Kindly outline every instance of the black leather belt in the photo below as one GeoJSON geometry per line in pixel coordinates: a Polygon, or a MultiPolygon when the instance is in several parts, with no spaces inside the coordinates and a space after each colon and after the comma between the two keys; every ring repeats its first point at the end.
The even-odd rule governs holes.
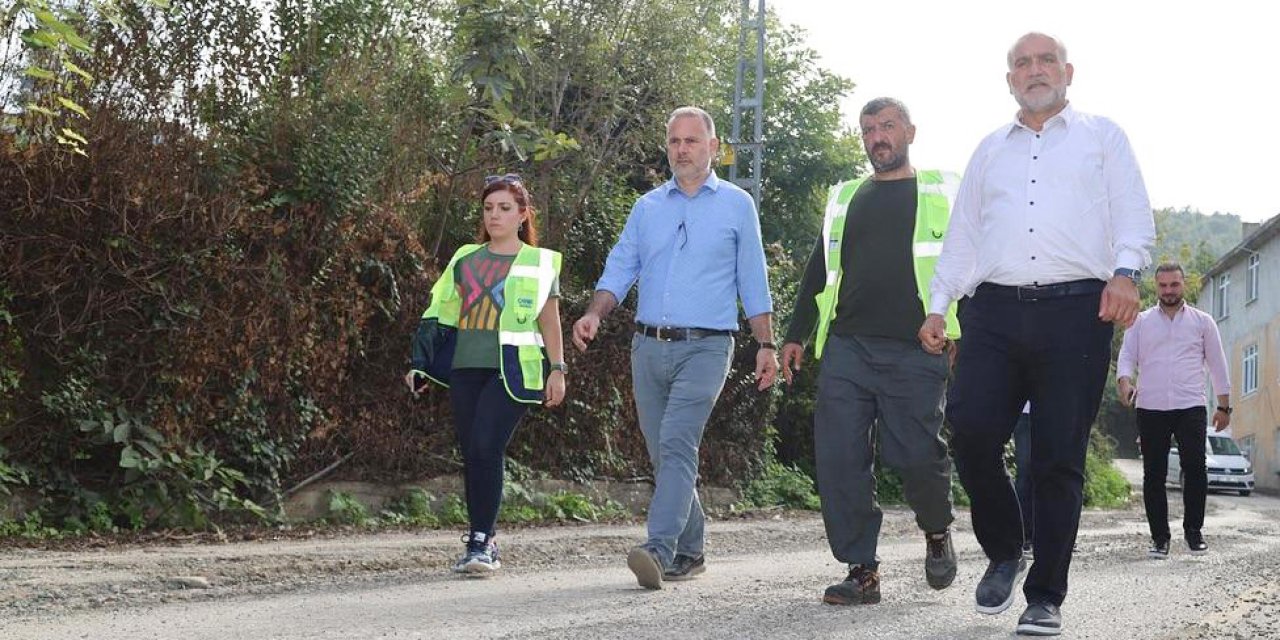
{"type": "Polygon", "coordinates": [[[1036,301],[1073,296],[1091,295],[1099,293],[1107,286],[1103,280],[1086,279],[1053,284],[1014,286],[998,285],[984,282],[977,287],[976,295],[1023,301],[1036,301]]]}
{"type": "Polygon", "coordinates": [[[733,331],[727,330],[718,330],[698,328],[672,327],[655,327],[636,322],[636,333],[664,341],[681,341],[705,338],[712,336],[725,336],[732,335],[733,331]]]}

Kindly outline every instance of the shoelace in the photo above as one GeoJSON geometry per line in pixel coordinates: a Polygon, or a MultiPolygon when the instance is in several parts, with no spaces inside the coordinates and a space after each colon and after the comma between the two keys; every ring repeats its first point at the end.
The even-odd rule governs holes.
{"type": "Polygon", "coordinates": [[[937,557],[941,557],[945,554],[947,538],[947,534],[942,534],[937,536],[931,535],[926,535],[927,544],[930,555],[937,557]]]}
{"type": "Polygon", "coordinates": [[[878,582],[878,576],[874,571],[870,570],[863,566],[859,565],[850,570],[847,579],[849,581],[858,583],[864,589],[878,582]]]}

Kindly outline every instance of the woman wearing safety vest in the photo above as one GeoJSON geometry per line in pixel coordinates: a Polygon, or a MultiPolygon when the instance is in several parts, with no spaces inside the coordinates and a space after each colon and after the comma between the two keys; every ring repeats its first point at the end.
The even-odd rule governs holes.
{"type": "Polygon", "coordinates": [[[565,396],[565,366],[558,303],[561,254],[537,246],[535,212],[528,192],[517,174],[487,177],[482,194],[483,212],[478,244],[467,244],[458,249],[433,287],[430,306],[423,315],[413,341],[412,369],[404,378],[413,394],[421,393],[431,381],[448,387],[459,445],[464,461],[464,478],[470,530],[463,538],[467,550],[452,568],[455,573],[484,576],[501,567],[493,537],[503,489],[504,452],[521,417],[532,404],[559,405],[565,396]]]}

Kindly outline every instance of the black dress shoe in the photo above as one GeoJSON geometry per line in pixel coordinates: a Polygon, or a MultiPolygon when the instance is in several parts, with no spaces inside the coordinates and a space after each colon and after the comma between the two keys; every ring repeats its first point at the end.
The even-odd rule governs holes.
{"type": "Polygon", "coordinates": [[[1037,602],[1029,604],[1024,612],[1020,617],[1015,632],[1020,635],[1043,636],[1053,636],[1060,635],[1062,623],[1060,610],[1056,605],[1046,602],[1037,602]]]}
{"type": "Polygon", "coordinates": [[[976,609],[979,613],[994,615],[1003,612],[1011,605],[1014,598],[1014,589],[1027,571],[1026,558],[1020,555],[1017,559],[1001,561],[991,561],[975,592],[976,609]]]}
{"type": "Polygon", "coordinates": [[[1191,554],[1196,555],[1201,555],[1207,553],[1208,546],[1200,532],[1186,533],[1186,540],[1191,554]]]}

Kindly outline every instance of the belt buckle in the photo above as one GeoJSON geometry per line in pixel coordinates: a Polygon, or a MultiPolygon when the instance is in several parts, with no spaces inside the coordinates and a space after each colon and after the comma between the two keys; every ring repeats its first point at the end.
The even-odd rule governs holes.
{"type": "MultiPolygon", "coordinates": [[[[656,340],[662,341],[664,340],[663,335],[663,327],[658,326],[654,328],[654,336],[656,340]]],[[[665,339],[668,341],[671,339],[669,337],[665,339]]]]}
{"type": "Polygon", "coordinates": [[[1035,284],[1030,285],[1020,285],[1016,287],[1016,297],[1018,301],[1027,301],[1031,302],[1038,301],[1039,297],[1035,294],[1038,292],[1039,286],[1035,284]],[[1024,299],[1024,290],[1026,290],[1027,297],[1024,299]]]}

